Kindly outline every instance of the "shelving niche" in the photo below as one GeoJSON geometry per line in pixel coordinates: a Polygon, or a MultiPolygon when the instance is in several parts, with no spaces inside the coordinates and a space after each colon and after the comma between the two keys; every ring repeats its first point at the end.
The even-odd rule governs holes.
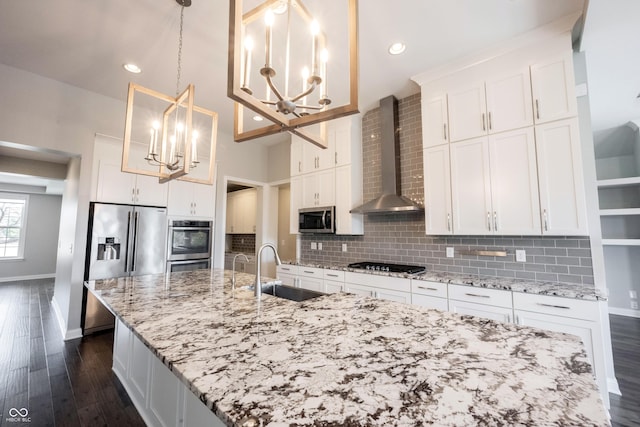
{"type": "Polygon", "coordinates": [[[637,278],[640,274],[640,213],[640,120],[630,122],[603,135],[597,135],[595,147],[600,215],[604,252],[605,267],[608,286],[612,289],[609,307],[628,309],[627,290],[638,289],[637,278]]]}

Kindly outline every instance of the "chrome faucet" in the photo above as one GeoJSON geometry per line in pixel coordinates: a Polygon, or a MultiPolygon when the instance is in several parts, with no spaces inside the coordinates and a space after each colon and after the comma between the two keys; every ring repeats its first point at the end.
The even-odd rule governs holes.
{"type": "Polygon", "coordinates": [[[249,262],[249,261],[248,257],[244,254],[243,253],[239,253],[234,256],[232,264],[232,288],[234,291],[236,282],[235,273],[236,273],[235,268],[236,259],[240,256],[243,256],[245,259],[245,261],[249,262]]]}
{"type": "Polygon", "coordinates": [[[281,261],[274,245],[270,243],[266,243],[261,246],[257,252],[256,257],[256,270],[255,291],[255,295],[259,300],[261,297],[262,291],[260,279],[261,275],[261,256],[262,252],[266,247],[270,247],[274,251],[276,265],[280,265],[281,261]]]}

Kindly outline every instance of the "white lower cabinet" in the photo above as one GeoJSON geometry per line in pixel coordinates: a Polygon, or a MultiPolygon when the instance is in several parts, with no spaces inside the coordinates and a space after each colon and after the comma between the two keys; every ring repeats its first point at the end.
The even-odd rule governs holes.
{"type": "Polygon", "coordinates": [[[335,293],[339,293],[343,291],[344,289],[344,282],[341,282],[324,280],[324,290],[323,292],[328,294],[335,293]]]}
{"type": "Polygon", "coordinates": [[[425,281],[412,279],[411,281],[412,301],[413,304],[428,308],[432,308],[444,311],[448,311],[447,288],[447,284],[438,282],[425,281]]]}
{"type": "Polygon", "coordinates": [[[298,266],[286,264],[276,266],[276,278],[281,281],[284,285],[293,287],[297,287],[298,266]]]}
{"type": "Polygon", "coordinates": [[[324,273],[322,268],[300,267],[298,271],[298,286],[301,288],[315,291],[320,292],[324,292],[324,282],[323,277],[324,273]]]}
{"type": "Polygon", "coordinates": [[[114,338],[113,370],[123,385],[139,413],[147,425],[166,427],[172,426],[187,427],[205,426],[221,427],[226,425],[179,380],[146,346],[136,335],[117,318],[115,327],[114,338]]]}
{"type": "Polygon", "coordinates": [[[345,292],[382,299],[411,304],[411,280],[406,278],[393,277],[349,272],[345,272],[345,292]]]}
{"type": "Polygon", "coordinates": [[[449,311],[461,314],[477,316],[503,322],[512,322],[513,315],[512,292],[508,291],[482,288],[459,285],[449,285],[448,289],[449,293],[449,311]]]}

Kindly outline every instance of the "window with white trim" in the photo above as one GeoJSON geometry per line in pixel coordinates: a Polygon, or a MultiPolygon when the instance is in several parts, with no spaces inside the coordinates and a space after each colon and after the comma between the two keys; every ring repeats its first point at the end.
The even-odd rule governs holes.
{"type": "Polygon", "coordinates": [[[28,195],[5,193],[0,193],[0,259],[22,258],[24,253],[24,246],[26,231],[26,222],[28,202],[28,195]]]}

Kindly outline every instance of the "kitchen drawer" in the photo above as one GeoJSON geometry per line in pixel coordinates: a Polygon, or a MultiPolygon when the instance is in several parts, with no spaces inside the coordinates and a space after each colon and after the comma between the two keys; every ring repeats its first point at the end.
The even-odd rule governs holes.
{"type": "Polygon", "coordinates": [[[299,275],[298,274],[298,272],[299,266],[295,265],[285,264],[281,264],[276,267],[278,275],[279,274],[299,275]]]}
{"type": "Polygon", "coordinates": [[[412,279],[411,282],[411,290],[413,294],[417,294],[442,298],[447,298],[447,284],[438,282],[427,281],[412,279]]]}
{"type": "Polygon", "coordinates": [[[300,266],[298,270],[298,275],[300,276],[311,277],[316,277],[320,279],[322,279],[324,275],[324,269],[320,268],[310,267],[300,266]]]}
{"type": "Polygon", "coordinates": [[[326,280],[342,282],[344,282],[345,272],[340,270],[323,269],[325,270],[323,271],[324,275],[323,278],[326,280]]]}
{"type": "Polygon", "coordinates": [[[437,309],[443,311],[448,311],[448,302],[446,298],[435,297],[413,293],[412,298],[412,304],[417,305],[423,307],[437,309]]]}
{"type": "Polygon", "coordinates": [[[526,311],[553,315],[594,321],[598,321],[598,315],[599,311],[596,301],[592,301],[552,296],[513,292],[513,299],[514,309],[526,311]]]}
{"type": "Polygon", "coordinates": [[[512,292],[503,290],[491,289],[459,285],[452,285],[448,285],[449,299],[457,300],[500,307],[511,308],[513,307],[512,300],[512,292]]]}
{"type": "Polygon", "coordinates": [[[406,292],[411,292],[411,280],[407,278],[389,277],[389,276],[370,274],[361,274],[347,271],[345,274],[345,283],[349,283],[375,287],[406,292]]]}

